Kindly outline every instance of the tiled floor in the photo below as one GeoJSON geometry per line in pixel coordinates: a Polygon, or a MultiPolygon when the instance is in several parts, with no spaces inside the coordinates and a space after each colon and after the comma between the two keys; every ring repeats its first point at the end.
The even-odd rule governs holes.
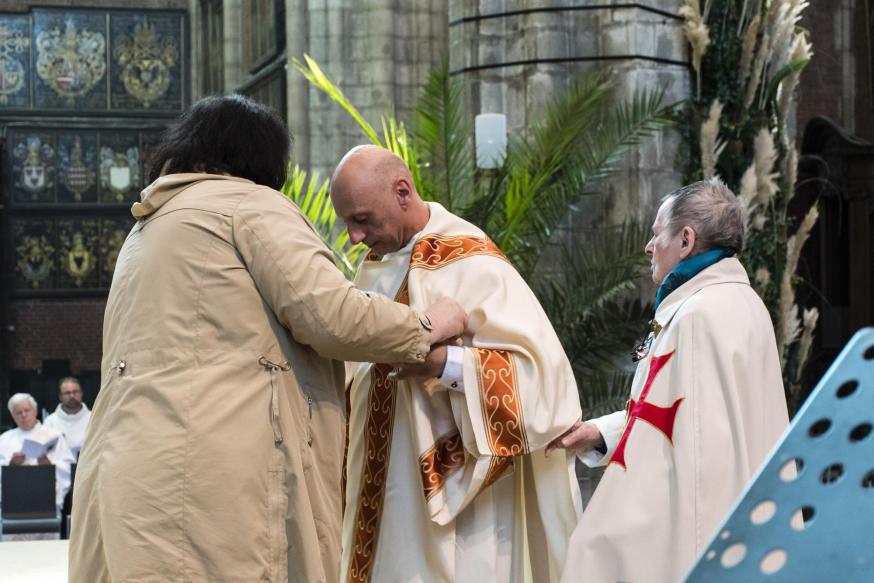
{"type": "Polygon", "coordinates": [[[67,583],[67,566],[68,540],[52,540],[50,541],[24,541],[0,542],[0,582],[7,583],[67,583]]]}

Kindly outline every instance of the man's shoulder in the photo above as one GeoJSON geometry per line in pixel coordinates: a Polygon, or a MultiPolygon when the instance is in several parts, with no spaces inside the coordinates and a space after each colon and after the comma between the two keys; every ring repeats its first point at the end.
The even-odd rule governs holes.
{"type": "Polygon", "coordinates": [[[736,282],[726,282],[705,287],[686,300],[675,316],[675,325],[680,330],[690,330],[694,327],[697,333],[717,333],[727,344],[732,338],[742,340],[745,336],[760,328],[768,328],[772,326],[769,314],[762,300],[750,285],[736,282]]]}

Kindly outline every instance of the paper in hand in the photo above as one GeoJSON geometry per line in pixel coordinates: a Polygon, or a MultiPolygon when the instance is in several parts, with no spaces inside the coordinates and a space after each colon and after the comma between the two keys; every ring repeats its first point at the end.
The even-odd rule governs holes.
{"type": "Polygon", "coordinates": [[[21,453],[28,459],[37,459],[48,453],[56,444],[59,436],[54,436],[44,441],[37,439],[25,438],[22,445],[21,453]]]}

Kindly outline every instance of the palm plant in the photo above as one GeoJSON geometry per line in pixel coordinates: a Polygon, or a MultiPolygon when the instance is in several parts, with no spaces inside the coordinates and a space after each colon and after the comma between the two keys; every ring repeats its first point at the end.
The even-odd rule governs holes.
{"type": "Polygon", "coordinates": [[[280,191],[298,206],[320,234],[334,256],[336,264],[350,279],[354,274],[357,267],[367,248],[360,244],[354,245],[350,242],[348,231],[340,228],[336,221],[337,217],[329,198],[329,179],[320,182],[319,172],[314,172],[310,176],[296,165],[289,169],[288,177],[280,191]]]}
{"type": "MultiPolygon", "coordinates": [[[[601,74],[580,76],[549,106],[544,121],[510,142],[503,166],[486,174],[476,172],[470,120],[463,111],[461,83],[449,75],[447,62],[433,71],[416,105],[412,132],[388,113],[381,120],[382,133],[371,125],[307,55],[302,62],[294,60],[297,70],[347,112],[371,142],[395,152],[407,162],[420,194],[481,227],[508,256],[539,297],[569,355],[581,392],[581,400],[587,414],[616,405],[627,396],[629,375],[615,372],[615,356],[630,347],[644,329],[649,309],[639,305],[637,287],[647,261],[641,251],[648,235],[638,223],[602,228],[574,253],[555,242],[555,231],[583,196],[593,195],[598,182],[615,171],[622,156],[629,147],[671,123],[671,107],[662,106],[662,90],[642,90],[627,101],[614,105],[615,85],[601,74]],[[558,263],[546,266],[545,254],[554,247],[560,248],[558,263]]],[[[322,233],[331,242],[336,234],[323,228],[322,233]]]]}

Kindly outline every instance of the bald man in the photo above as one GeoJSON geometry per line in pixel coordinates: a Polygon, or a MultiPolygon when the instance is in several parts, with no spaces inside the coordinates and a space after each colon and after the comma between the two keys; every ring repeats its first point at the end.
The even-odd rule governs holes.
{"type": "Polygon", "coordinates": [[[396,370],[384,365],[353,363],[348,366],[350,414],[341,575],[346,582],[557,582],[568,540],[581,510],[572,459],[565,455],[545,457],[542,448],[581,418],[572,370],[556,335],[533,293],[494,243],[477,227],[448,212],[439,204],[421,201],[409,170],[397,155],[376,146],[360,146],[350,151],[339,164],[332,180],[331,195],[337,213],[345,221],[352,241],[365,243],[371,250],[355,279],[360,288],[391,297],[417,308],[445,297],[456,299],[470,315],[469,328],[456,344],[434,349],[425,363],[396,370]]]}

